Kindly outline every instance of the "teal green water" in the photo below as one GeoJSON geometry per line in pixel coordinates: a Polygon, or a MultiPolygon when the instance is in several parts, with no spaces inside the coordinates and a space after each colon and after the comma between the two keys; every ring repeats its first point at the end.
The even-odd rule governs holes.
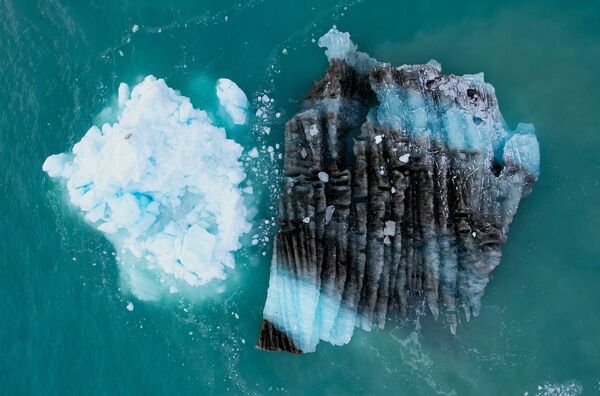
{"type": "MultiPolygon", "coordinates": [[[[192,1],[106,1],[102,2],[1,0],[0,13],[0,395],[244,394],[405,395],[455,394],[468,395],[600,394],[600,205],[600,82],[600,3],[592,1],[393,1],[192,1]],[[542,174],[531,196],[522,203],[499,266],[484,298],[481,316],[460,328],[457,336],[425,319],[420,330],[391,323],[385,331],[356,332],[351,344],[339,348],[322,343],[315,354],[295,356],[262,352],[254,348],[267,288],[269,259],[251,247],[240,253],[235,279],[221,297],[202,302],[181,301],[161,305],[139,302],[122,290],[111,244],[70,210],[56,185],[40,170],[46,156],[70,149],[114,97],[120,81],[134,83],[147,74],[156,74],[200,106],[207,80],[228,76],[250,95],[268,89],[283,117],[274,120],[270,143],[282,142],[282,123],[293,113],[312,82],[324,73],[327,60],[313,41],[334,25],[351,33],[358,46],[376,58],[398,64],[439,60],[448,73],[484,72],[497,91],[503,113],[511,126],[522,120],[536,124],[541,147],[542,174]],[[136,302],[133,313],[125,309],[128,301],[136,302]],[[131,25],[140,24],[139,32],[131,34],[131,25]]],[[[260,217],[270,217],[268,190],[264,189],[260,217]]]]}

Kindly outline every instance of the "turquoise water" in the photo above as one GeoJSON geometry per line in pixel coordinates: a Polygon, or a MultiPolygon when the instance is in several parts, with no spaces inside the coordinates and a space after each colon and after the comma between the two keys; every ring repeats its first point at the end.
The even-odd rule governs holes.
{"type": "MultiPolygon", "coordinates": [[[[392,2],[374,1],[193,1],[101,2],[4,0],[0,2],[0,354],[0,395],[227,394],[519,395],[550,394],[600,394],[600,293],[600,250],[597,227],[600,223],[600,139],[599,128],[600,85],[595,73],[600,69],[600,5],[596,2],[522,1],[392,2]],[[267,144],[282,143],[282,123],[296,111],[311,83],[325,72],[326,58],[314,42],[334,24],[352,34],[353,40],[373,57],[397,64],[439,60],[447,73],[485,72],[487,80],[495,86],[503,113],[511,126],[522,120],[536,124],[541,148],[541,176],[531,196],[522,202],[499,268],[484,297],[480,317],[459,328],[457,337],[426,319],[418,325],[390,323],[386,331],[357,332],[349,346],[337,347],[322,343],[316,353],[302,356],[268,353],[254,349],[267,287],[270,254],[267,247],[250,247],[239,252],[236,271],[223,295],[200,301],[181,299],[159,304],[136,301],[121,283],[112,245],[88,225],[65,203],[62,190],[40,170],[46,156],[71,149],[114,97],[121,81],[133,84],[150,74],[163,78],[200,108],[211,100],[206,89],[219,76],[237,81],[254,103],[257,92],[268,92],[282,118],[273,118],[267,144]],[[125,308],[130,300],[136,305],[132,313],[125,308]]],[[[275,215],[271,205],[273,179],[261,189],[256,224],[275,215]]],[[[246,145],[260,144],[250,130],[232,137],[246,145]]]]}

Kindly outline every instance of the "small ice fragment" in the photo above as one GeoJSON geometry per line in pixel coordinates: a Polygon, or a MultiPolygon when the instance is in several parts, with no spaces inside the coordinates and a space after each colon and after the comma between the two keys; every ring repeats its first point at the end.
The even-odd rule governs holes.
{"type": "Polygon", "coordinates": [[[288,52],[287,48],[284,48],[282,51],[283,54],[286,55],[288,54],[288,52]]]}
{"type": "Polygon", "coordinates": [[[263,130],[265,134],[270,134],[271,128],[266,126],[262,128],[264,129],[263,130]]]}
{"type": "Polygon", "coordinates": [[[301,155],[304,160],[306,158],[308,154],[305,148],[302,148],[301,151],[301,155]]]}
{"type": "Polygon", "coordinates": [[[327,225],[331,220],[335,210],[335,206],[334,205],[330,205],[326,207],[325,216],[325,220],[327,225]]]}
{"type": "Polygon", "coordinates": [[[228,20],[228,16],[225,16],[224,19],[226,23],[228,20]]]}
{"type": "Polygon", "coordinates": [[[244,338],[242,338],[241,341],[242,344],[246,344],[244,343],[246,342],[244,338]]]}
{"type": "Polygon", "coordinates": [[[253,246],[254,246],[258,245],[259,241],[258,239],[253,239],[251,242],[253,246]]]}
{"type": "Polygon", "coordinates": [[[271,100],[270,99],[265,93],[261,98],[261,99],[263,103],[267,103],[271,100]]]}
{"type": "Polygon", "coordinates": [[[122,50],[119,50],[118,52],[121,57],[125,56],[124,55],[124,54],[122,50]]]}
{"type": "Polygon", "coordinates": [[[408,153],[406,154],[405,154],[399,157],[399,160],[403,163],[407,163],[409,162],[410,154],[408,153]]]}
{"type": "Polygon", "coordinates": [[[472,237],[476,238],[475,237],[477,236],[476,232],[472,232],[472,237]]]}
{"type": "Polygon", "coordinates": [[[281,113],[279,112],[278,111],[275,115],[276,118],[280,118],[281,117],[281,113]]]}
{"type": "Polygon", "coordinates": [[[305,217],[303,220],[304,223],[306,224],[310,223],[311,220],[310,217],[305,217]]]}
{"type": "Polygon", "coordinates": [[[239,319],[239,314],[238,313],[234,313],[234,317],[237,319],[239,319]]]}
{"type": "Polygon", "coordinates": [[[139,29],[139,25],[135,24],[131,27],[131,31],[134,33],[136,33],[139,29]]]}
{"type": "Polygon", "coordinates": [[[391,193],[394,194],[396,193],[396,191],[395,187],[391,187],[391,193]]]}
{"type": "Polygon", "coordinates": [[[310,136],[314,136],[318,135],[319,131],[319,129],[317,125],[314,124],[309,127],[309,132],[310,136]]]}
{"type": "Polygon", "coordinates": [[[169,292],[170,294],[174,294],[178,292],[178,290],[176,286],[173,285],[169,287],[169,292]]]}
{"type": "Polygon", "coordinates": [[[319,180],[326,183],[329,182],[329,176],[326,172],[322,172],[322,171],[318,173],[318,176],[319,180]]]}
{"type": "Polygon", "coordinates": [[[257,158],[259,157],[259,153],[256,147],[254,147],[249,151],[248,156],[251,158],[257,158]]]}
{"type": "Polygon", "coordinates": [[[375,138],[375,142],[376,144],[380,144],[382,141],[382,135],[376,135],[375,138]]]}
{"type": "Polygon", "coordinates": [[[131,312],[134,310],[134,306],[132,302],[129,302],[127,306],[126,307],[127,310],[131,312]]]}

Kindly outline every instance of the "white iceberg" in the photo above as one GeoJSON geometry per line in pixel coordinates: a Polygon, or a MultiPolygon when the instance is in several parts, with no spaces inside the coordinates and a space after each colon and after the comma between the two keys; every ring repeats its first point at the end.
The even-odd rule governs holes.
{"type": "Polygon", "coordinates": [[[165,290],[176,290],[176,283],[185,283],[194,286],[225,278],[227,269],[234,267],[233,252],[241,247],[240,238],[252,227],[247,221],[247,212],[240,184],[246,177],[240,158],[244,148],[226,137],[226,131],[214,125],[206,112],[193,107],[190,100],[168,87],[164,80],[150,76],[131,90],[126,84],[120,85],[116,123],[93,126],[73,148],[72,153],[53,155],[46,159],[42,168],[52,177],[65,179],[70,201],[83,212],[87,220],[104,233],[116,247],[123,273],[132,283],[131,290],[139,299],[157,299],[157,287],[164,286],[165,290]]]}

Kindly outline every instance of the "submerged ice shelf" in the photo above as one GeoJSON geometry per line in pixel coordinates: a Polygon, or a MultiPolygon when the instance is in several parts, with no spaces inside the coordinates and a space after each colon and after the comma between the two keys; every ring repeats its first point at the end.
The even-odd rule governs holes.
{"type": "Polygon", "coordinates": [[[285,125],[285,170],[287,179],[279,210],[280,230],[275,239],[268,293],[258,347],[297,353],[314,351],[320,339],[339,346],[349,342],[356,326],[369,331],[373,325],[384,328],[387,317],[413,315],[424,305],[435,319],[442,318],[454,334],[460,321],[478,315],[483,294],[493,270],[500,263],[501,247],[507,240],[508,229],[521,199],[529,193],[539,174],[539,149],[533,125],[519,124],[515,131],[508,129],[500,112],[493,87],[485,82],[482,74],[458,76],[442,74],[439,62],[395,67],[375,60],[357,50],[348,33],[341,33],[334,28],[319,40],[330,62],[326,76],[313,85],[300,111],[285,125]]]}
{"type": "MultiPolygon", "coordinates": [[[[241,160],[243,147],[227,137],[224,129],[216,126],[206,112],[193,107],[190,100],[168,87],[164,80],[149,76],[131,90],[125,83],[119,89],[116,123],[105,123],[101,128],[93,126],[73,148],[71,153],[50,156],[42,166],[49,176],[65,179],[70,202],[83,212],[86,219],[106,235],[116,248],[122,274],[136,297],[146,300],[159,299],[162,291],[176,292],[179,284],[195,286],[205,284],[217,279],[224,279],[228,268],[234,267],[233,252],[241,247],[240,238],[250,230],[241,184],[246,177],[241,160]]],[[[246,97],[236,84],[229,80],[220,79],[215,92],[235,124],[242,124],[246,120],[245,109],[248,105],[246,97]]]]}

